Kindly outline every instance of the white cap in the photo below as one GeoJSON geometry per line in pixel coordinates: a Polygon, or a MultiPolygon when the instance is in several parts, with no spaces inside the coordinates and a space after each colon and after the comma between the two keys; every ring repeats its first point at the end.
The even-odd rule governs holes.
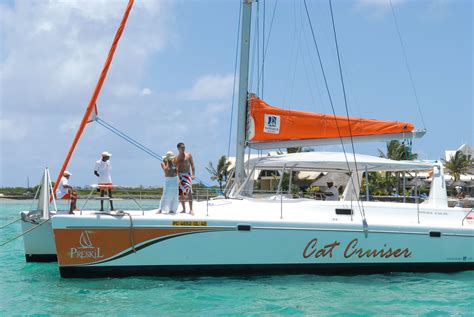
{"type": "Polygon", "coordinates": [[[62,174],[66,176],[67,175],[71,176],[72,174],[68,171],[67,170],[63,172],[64,173],[62,174]]]}
{"type": "Polygon", "coordinates": [[[111,157],[112,155],[112,154],[106,151],[105,151],[101,153],[101,156],[106,156],[111,157]]]}

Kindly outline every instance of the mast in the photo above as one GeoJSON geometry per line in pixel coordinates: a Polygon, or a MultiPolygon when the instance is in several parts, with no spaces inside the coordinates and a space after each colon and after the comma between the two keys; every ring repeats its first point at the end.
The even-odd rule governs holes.
{"type": "Polygon", "coordinates": [[[242,13],[241,42],[240,53],[239,87],[238,96],[238,107],[236,152],[235,181],[236,185],[239,186],[245,181],[245,173],[244,162],[246,142],[246,124],[247,110],[248,88],[249,64],[250,41],[251,25],[251,12],[253,0],[243,0],[242,13]]]}
{"type": "Polygon", "coordinates": [[[128,4],[114,39],[111,46],[110,50],[95,88],[92,95],[87,108],[75,137],[59,173],[53,190],[53,194],[55,193],[60,181],[62,176],[68,165],[69,161],[80,138],[83,132],[85,127],[89,120],[92,112],[96,107],[96,102],[107,74],[109,68],[113,58],[114,54],[128,18],[129,14],[135,0],[129,0],[128,4]]]}

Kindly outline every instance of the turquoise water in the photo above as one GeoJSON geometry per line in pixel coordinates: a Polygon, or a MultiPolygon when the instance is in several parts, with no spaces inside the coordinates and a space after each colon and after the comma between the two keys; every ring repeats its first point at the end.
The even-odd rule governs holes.
{"type": "MultiPolygon", "coordinates": [[[[140,315],[189,316],[228,315],[359,315],[413,315],[436,316],[451,315],[474,316],[474,271],[451,274],[418,274],[402,273],[382,275],[348,276],[315,276],[311,275],[243,277],[239,278],[159,278],[151,277],[103,279],[60,279],[56,263],[43,263],[27,264],[24,260],[22,239],[0,248],[0,315],[30,315],[34,314],[51,315],[140,315]]],[[[0,202],[0,226],[17,217],[18,211],[30,208],[30,202],[7,202],[0,202]]],[[[19,222],[0,230],[0,242],[4,241],[20,232],[19,222]]],[[[155,207],[155,202],[144,202],[145,207],[155,207]]]]}

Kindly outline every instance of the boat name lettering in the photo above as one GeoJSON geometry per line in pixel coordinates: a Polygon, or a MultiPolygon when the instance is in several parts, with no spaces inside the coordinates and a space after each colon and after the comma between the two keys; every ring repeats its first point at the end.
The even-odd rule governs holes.
{"type": "MultiPolygon", "coordinates": [[[[359,239],[355,238],[348,243],[344,250],[343,254],[344,258],[356,257],[361,258],[365,257],[370,258],[370,257],[375,258],[377,257],[382,258],[394,258],[403,257],[408,258],[413,254],[408,247],[403,249],[399,248],[394,249],[384,244],[384,247],[379,249],[375,248],[369,249],[365,249],[358,246],[359,239]]],[[[320,248],[317,247],[318,239],[314,238],[308,242],[303,251],[303,257],[308,258],[312,257],[317,258],[327,257],[332,258],[336,249],[342,244],[338,241],[327,244],[320,248]]]]}
{"type": "Polygon", "coordinates": [[[318,250],[317,245],[318,239],[314,238],[316,239],[311,240],[306,246],[303,252],[303,257],[306,258],[313,256],[316,258],[329,256],[331,259],[333,256],[333,252],[336,247],[340,245],[340,243],[336,241],[330,244],[325,245],[324,247],[318,250]]]}
{"type": "Polygon", "coordinates": [[[174,226],[207,226],[207,221],[173,221],[172,224],[174,226]]]}
{"type": "Polygon", "coordinates": [[[73,258],[78,258],[82,259],[86,258],[95,259],[99,259],[105,257],[101,253],[100,247],[96,248],[90,249],[72,248],[70,250],[70,257],[73,258]]]}
{"type": "Polygon", "coordinates": [[[393,257],[397,258],[403,256],[406,258],[411,256],[412,252],[408,248],[402,249],[399,248],[395,249],[390,248],[386,249],[388,245],[384,244],[384,248],[380,249],[365,249],[357,247],[358,239],[356,238],[349,242],[344,252],[344,257],[349,258],[353,256],[356,256],[360,258],[365,257],[374,257],[389,258],[393,257]]]}

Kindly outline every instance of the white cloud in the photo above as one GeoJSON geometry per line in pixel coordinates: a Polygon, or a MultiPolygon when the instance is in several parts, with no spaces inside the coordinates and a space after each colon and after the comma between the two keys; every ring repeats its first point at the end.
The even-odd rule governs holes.
{"type": "Polygon", "coordinates": [[[148,96],[152,94],[152,91],[148,88],[143,88],[141,92],[141,95],[144,96],[148,96]]]}
{"type": "Polygon", "coordinates": [[[370,17],[376,18],[380,18],[384,17],[386,13],[390,12],[390,2],[394,7],[401,4],[407,0],[356,0],[355,4],[355,8],[359,11],[363,11],[364,13],[368,13],[370,17]]]}
{"type": "MultiPolygon", "coordinates": [[[[128,1],[109,1],[103,0],[87,1],[71,0],[67,1],[51,0],[52,1],[17,2],[14,6],[0,5],[0,34],[2,41],[2,55],[0,59],[0,83],[4,100],[12,100],[24,110],[44,109],[45,105],[60,102],[70,102],[71,99],[90,95],[98,78],[112,41],[128,1]],[[29,93],[24,93],[26,87],[29,93]],[[41,99],[41,104],[36,102],[41,99]]],[[[136,1],[117,49],[104,86],[122,84],[134,85],[144,71],[144,65],[154,53],[162,49],[169,37],[169,32],[167,28],[169,5],[167,1],[136,1]]],[[[140,95],[140,89],[135,94],[140,95]]]]}
{"type": "Polygon", "coordinates": [[[233,84],[234,79],[233,74],[211,74],[209,75],[205,75],[197,79],[191,89],[187,90],[183,92],[179,93],[179,96],[185,99],[190,100],[222,100],[231,98],[232,94],[233,84]]]}
{"type": "MultiPolygon", "coordinates": [[[[17,1],[13,5],[0,1],[0,140],[2,185],[15,184],[18,176],[8,171],[21,169],[25,164],[29,170],[21,173],[41,174],[41,167],[59,168],[91,96],[128,1],[124,0],[96,0],[92,1],[72,0],[52,0],[48,1],[17,1]],[[15,158],[19,156],[25,157],[20,162],[15,158]],[[7,151],[18,156],[4,155],[7,151]]],[[[171,1],[153,1],[141,0],[135,2],[97,102],[101,117],[118,127],[132,132],[143,124],[138,120],[129,120],[135,105],[140,106],[142,110],[153,114],[156,102],[145,104],[139,103],[150,98],[136,98],[153,92],[143,81],[153,57],[164,48],[173,37],[173,5],[171,1]]],[[[70,164],[70,168],[77,170],[86,169],[88,173],[76,173],[78,182],[89,183],[89,165],[80,166],[82,160],[90,161],[90,155],[97,156],[97,143],[110,145],[111,151],[124,146],[123,141],[96,124],[88,124],[70,164]]]]}
{"type": "Polygon", "coordinates": [[[356,3],[357,6],[372,6],[382,8],[390,8],[390,1],[391,1],[393,6],[394,6],[401,3],[405,1],[406,0],[357,0],[356,3]]]}
{"type": "Polygon", "coordinates": [[[0,118],[0,135],[2,140],[11,141],[20,141],[24,139],[29,132],[27,127],[24,123],[19,120],[8,119],[0,118]]]}
{"type": "Polygon", "coordinates": [[[428,3],[428,8],[427,8],[425,16],[430,19],[441,19],[447,16],[450,12],[450,5],[456,2],[453,0],[433,0],[428,3]]]}
{"type": "Polygon", "coordinates": [[[77,118],[73,119],[70,119],[62,122],[59,126],[59,130],[64,133],[68,133],[69,134],[74,132],[77,131],[81,121],[81,119],[77,118]]]}

